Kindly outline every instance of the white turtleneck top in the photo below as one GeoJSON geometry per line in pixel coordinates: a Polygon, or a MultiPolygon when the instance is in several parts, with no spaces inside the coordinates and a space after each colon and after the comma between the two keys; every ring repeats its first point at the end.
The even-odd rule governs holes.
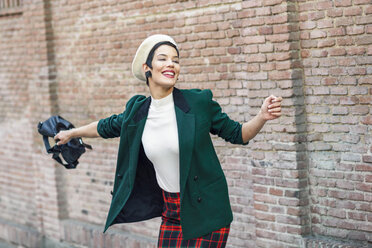
{"type": "Polygon", "coordinates": [[[142,137],[142,141],[144,149],[146,155],[153,164],[156,174],[157,181],[160,187],[165,191],[174,193],[176,192],[180,192],[179,171],[179,153],[178,132],[173,97],[173,92],[167,96],[161,99],[157,99],[151,98],[151,104],[149,110],[142,137]]]}

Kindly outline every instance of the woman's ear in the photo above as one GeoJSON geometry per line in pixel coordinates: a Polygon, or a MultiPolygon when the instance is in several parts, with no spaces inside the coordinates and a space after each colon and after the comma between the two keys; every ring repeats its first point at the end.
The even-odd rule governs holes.
{"type": "Polygon", "coordinates": [[[143,67],[143,70],[146,74],[146,72],[151,70],[151,68],[145,63],[141,66],[143,67]]]}

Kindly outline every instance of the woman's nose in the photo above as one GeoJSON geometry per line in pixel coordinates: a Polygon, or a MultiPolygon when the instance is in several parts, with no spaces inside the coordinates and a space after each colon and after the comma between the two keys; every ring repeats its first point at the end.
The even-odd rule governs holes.
{"type": "Polygon", "coordinates": [[[167,60],[167,66],[172,67],[174,67],[174,63],[173,60],[169,59],[171,60],[167,60]]]}

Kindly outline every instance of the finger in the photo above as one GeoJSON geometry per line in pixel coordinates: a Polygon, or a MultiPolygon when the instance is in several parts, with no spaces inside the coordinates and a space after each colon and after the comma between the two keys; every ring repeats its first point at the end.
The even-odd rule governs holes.
{"type": "Polygon", "coordinates": [[[270,113],[271,115],[277,117],[279,117],[283,114],[280,112],[276,113],[270,113]]]}
{"type": "Polygon", "coordinates": [[[270,109],[271,108],[280,107],[281,106],[281,102],[278,102],[271,104],[267,107],[270,109]]]}
{"type": "Polygon", "coordinates": [[[275,100],[274,98],[272,102],[281,102],[282,101],[282,97],[275,97],[275,100]]]}
{"type": "Polygon", "coordinates": [[[269,113],[272,115],[277,116],[281,116],[282,114],[282,112],[275,112],[273,113],[269,113]]]}
{"type": "Polygon", "coordinates": [[[60,144],[58,143],[60,140],[59,134],[55,135],[53,138],[55,141],[58,146],[60,144]]]}
{"type": "Polygon", "coordinates": [[[271,102],[276,98],[274,95],[271,95],[265,99],[268,101],[271,102]]]}
{"type": "Polygon", "coordinates": [[[277,112],[281,112],[281,107],[276,107],[278,108],[269,109],[268,111],[271,113],[277,112]]]}

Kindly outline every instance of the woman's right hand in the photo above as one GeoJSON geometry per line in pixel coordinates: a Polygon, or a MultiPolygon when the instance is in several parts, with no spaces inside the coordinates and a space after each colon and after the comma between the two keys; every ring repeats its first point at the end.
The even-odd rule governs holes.
{"type": "Polygon", "coordinates": [[[57,145],[60,145],[68,143],[69,141],[72,137],[72,129],[68,130],[65,130],[61,131],[56,135],[54,136],[54,140],[55,140],[57,145]]]}

